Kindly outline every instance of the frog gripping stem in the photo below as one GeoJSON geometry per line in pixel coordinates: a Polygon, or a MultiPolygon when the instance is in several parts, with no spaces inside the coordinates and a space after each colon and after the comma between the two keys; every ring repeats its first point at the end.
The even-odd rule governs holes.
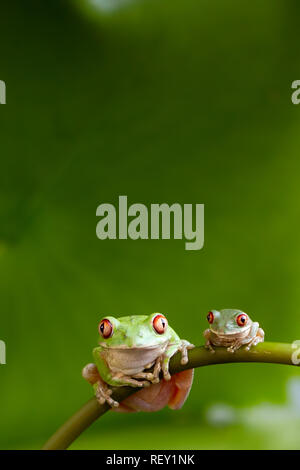
{"type": "MultiPolygon", "coordinates": [[[[189,352],[189,361],[187,365],[181,364],[181,355],[180,351],[171,358],[170,365],[170,372],[173,377],[179,372],[194,368],[217,364],[232,363],[244,363],[242,362],[260,363],[281,364],[299,367],[300,362],[295,359],[295,349],[293,344],[265,342],[261,342],[248,351],[244,348],[240,348],[233,354],[227,351],[226,347],[216,347],[215,354],[211,354],[204,346],[196,347],[189,352]]],[[[112,408],[106,403],[100,405],[94,397],[87,402],[58,429],[49,439],[43,447],[44,450],[67,449],[76,438],[96,420],[112,408]]],[[[127,398],[144,391],[125,386],[123,387],[115,387],[111,398],[123,404],[127,398]]],[[[181,397],[175,393],[171,399],[167,402],[171,408],[176,409],[181,406],[181,397]]],[[[182,375],[178,375],[179,379],[176,380],[178,390],[182,387],[181,381],[182,375]]],[[[185,376],[184,381],[185,385],[189,382],[185,376]]]]}

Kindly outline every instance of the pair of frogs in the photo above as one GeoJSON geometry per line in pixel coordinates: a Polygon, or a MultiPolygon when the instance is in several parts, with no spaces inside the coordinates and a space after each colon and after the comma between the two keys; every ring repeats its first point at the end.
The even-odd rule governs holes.
{"type": "MultiPolygon", "coordinates": [[[[181,340],[174,330],[169,326],[166,317],[158,312],[149,316],[139,315],[116,318],[108,316],[99,323],[99,333],[100,337],[99,346],[93,350],[93,354],[95,363],[86,365],[82,373],[84,378],[94,387],[96,398],[100,404],[107,402],[114,410],[127,412],[138,411],[156,411],[167,405],[173,409],[181,408],[188,395],[192,385],[193,377],[193,369],[186,370],[171,376],[169,372],[169,361],[174,354],[181,351],[181,364],[188,364],[188,350],[194,348],[194,345],[185,340],[181,340]],[[125,386],[141,387],[141,390],[119,403],[111,397],[112,393],[110,386],[125,386]],[[161,372],[163,379],[159,380],[161,372]]],[[[228,351],[233,353],[245,344],[247,351],[252,346],[264,341],[264,332],[257,322],[253,322],[247,314],[239,310],[231,309],[218,310],[213,310],[208,313],[207,317],[210,327],[204,333],[207,349],[214,353],[214,346],[226,347],[228,351]]]]}

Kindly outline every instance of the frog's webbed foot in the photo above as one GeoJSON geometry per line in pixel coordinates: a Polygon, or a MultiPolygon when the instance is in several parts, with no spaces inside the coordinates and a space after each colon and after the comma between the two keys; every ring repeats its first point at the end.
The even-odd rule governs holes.
{"type": "Polygon", "coordinates": [[[90,384],[94,386],[95,394],[97,400],[100,404],[104,404],[106,401],[111,407],[115,407],[119,406],[119,403],[111,398],[112,390],[108,386],[102,379],[95,364],[91,363],[86,365],[82,371],[82,375],[90,384]]]}
{"type": "Polygon", "coordinates": [[[146,380],[138,380],[134,377],[140,378],[144,378],[139,374],[143,374],[144,373],[140,373],[133,376],[128,376],[119,374],[111,378],[115,381],[119,382],[119,385],[126,385],[134,387],[146,387],[151,385],[150,381],[146,380]],[[139,376],[141,377],[136,377],[139,376]]]}
{"type": "Polygon", "coordinates": [[[185,340],[181,340],[181,346],[179,347],[179,351],[181,351],[181,364],[183,364],[183,365],[188,363],[188,350],[193,349],[195,346],[187,341],[185,340]]]}
{"type": "Polygon", "coordinates": [[[205,348],[209,350],[211,353],[215,353],[215,349],[214,349],[212,344],[208,339],[207,342],[205,344],[205,348]]]}
{"type": "Polygon", "coordinates": [[[233,353],[238,349],[238,346],[235,346],[233,345],[227,348],[227,350],[228,352],[233,353]]]}
{"type": "Polygon", "coordinates": [[[149,372],[141,372],[131,376],[135,379],[146,379],[148,381],[152,382],[154,378],[154,377],[153,373],[149,372]]]}
{"type": "Polygon", "coordinates": [[[118,407],[119,403],[111,398],[112,391],[105,382],[104,382],[100,379],[97,383],[95,393],[96,398],[99,403],[99,404],[103,404],[106,402],[112,407],[118,407]]]}
{"type": "Polygon", "coordinates": [[[163,357],[164,356],[159,356],[156,360],[154,364],[154,368],[152,363],[145,367],[145,369],[149,369],[147,368],[153,367],[153,372],[141,372],[133,376],[134,379],[145,379],[153,384],[155,384],[159,382],[159,376],[161,369],[161,365],[163,357]]]}
{"type": "Polygon", "coordinates": [[[242,345],[239,341],[234,342],[229,348],[228,346],[227,350],[228,352],[233,353],[237,351],[242,345]]]}
{"type": "Polygon", "coordinates": [[[163,374],[163,378],[167,381],[171,380],[171,376],[169,370],[169,362],[171,358],[177,351],[181,351],[181,364],[187,364],[188,362],[188,351],[189,349],[193,349],[195,346],[187,341],[185,340],[180,340],[180,343],[173,344],[167,354],[162,356],[161,361],[161,367],[163,374]]]}
{"type": "Polygon", "coordinates": [[[213,345],[210,339],[210,336],[211,334],[209,329],[206,329],[203,333],[204,338],[206,339],[205,348],[209,350],[211,353],[215,353],[215,348],[214,350],[213,345]]]}
{"type": "Polygon", "coordinates": [[[255,337],[249,342],[245,348],[245,350],[249,351],[252,346],[256,346],[258,343],[263,342],[264,342],[264,330],[263,330],[260,328],[259,328],[255,337]]]}
{"type": "Polygon", "coordinates": [[[257,334],[256,337],[257,343],[255,344],[258,344],[260,342],[264,342],[265,334],[264,330],[262,328],[258,328],[257,334]]]}

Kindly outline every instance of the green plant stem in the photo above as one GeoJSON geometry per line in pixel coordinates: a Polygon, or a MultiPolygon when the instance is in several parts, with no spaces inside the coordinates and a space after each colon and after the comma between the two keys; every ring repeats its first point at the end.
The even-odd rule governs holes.
{"type": "MultiPolygon", "coordinates": [[[[185,365],[180,364],[181,354],[177,353],[171,360],[170,365],[170,373],[174,374],[183,370],[193,368],[216,364],[246,362],[253,362],[295,365],[292,361],[292,355],[295,351],[291,344],[266,342],[261,343],[247,351],[244,349],[240,349],[234,353],[230,353],[224,348],[217,348],[214,354],[203,347],[197,347],[189,352],[189,362],[185,365]]],[[[86,403],[53,434],[43,447],[44,450],[67,449],[74,440],[99,417],[111,408],[106,404],[100,405],[94,397],[86,403]]],[[[137,388],[127,387],[114,388],[113,394],[113,398],[120,402],[130,395],[136,392],[137,388]]]]}

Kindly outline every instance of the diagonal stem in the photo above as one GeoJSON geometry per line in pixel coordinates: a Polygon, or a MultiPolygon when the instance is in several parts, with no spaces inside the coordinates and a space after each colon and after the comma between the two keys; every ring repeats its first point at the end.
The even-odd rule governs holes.
{"type": "MultiPolygon", "coordinates": [[[[266,342],[261,343],[247,351],[244,349],[240,349],[234,353],[230,353],[224,348],[217,348],[214,354],[203,347],[197,347],[189,351],[189,363],[185,365],[180,364],[181,355],[178,353],[171,359],[170,366],[170,373],[173,374],[187,369],[200,367],[209,365],[227,363],[249,362],[272,363],[277,364],[298,365],[298,361],[292,359],[296,352],[291,344],[266,342]]],[[[106,404],[100,405],[94,397],[86,403],[50,437],[43,447],[44,450],[67,449],[74,440],[99,417],[109,410],[110,406],[106,404]]],[[[114,388],[113,398],[120,402],[130,395],[136,392],[137,388],[127,387],[114,388]]]]}

